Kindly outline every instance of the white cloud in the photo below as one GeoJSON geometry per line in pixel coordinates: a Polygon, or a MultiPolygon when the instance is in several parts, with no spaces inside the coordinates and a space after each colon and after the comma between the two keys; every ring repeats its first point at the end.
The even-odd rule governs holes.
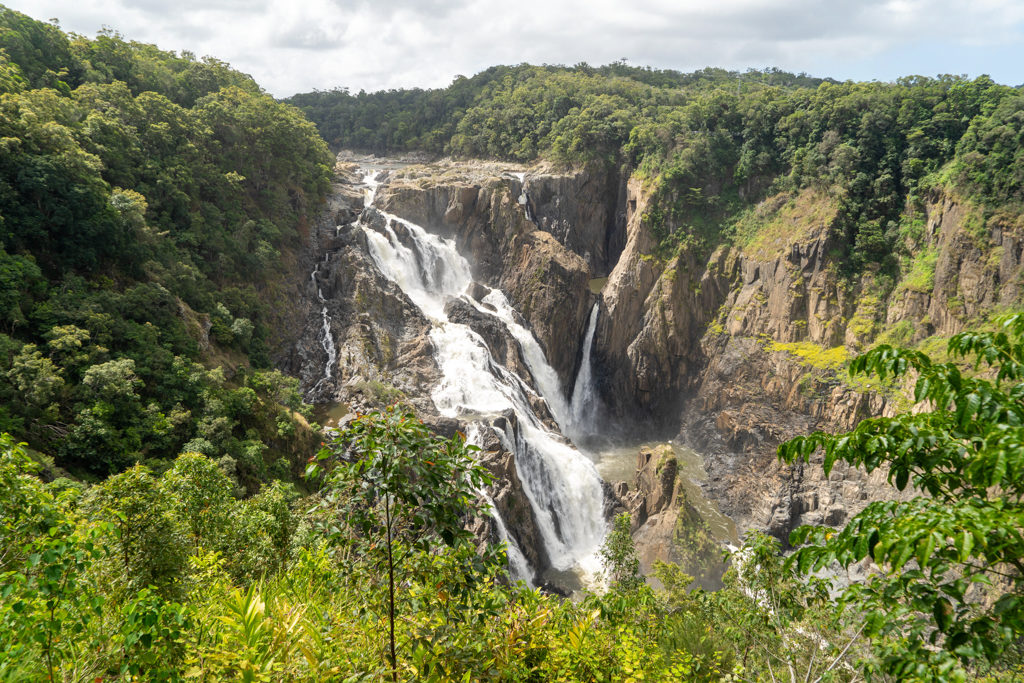
{"type": "Polygon", "coordinates": [[[106,24],[130,38],[158,44],[161,48],[213,55],[252,75],[274,95],[345,86],[355,89],[446,86],[456,74],[469,75],[497,63],[605,63],[626,57],[630,63],[688,70],[710,65],[735,68],[774,66],[841,78],[889,79],[914,71],[928,74],[982,70],[1010,83],[1024,82],[1024,4],[1016,0],[762,0],[632,0],[524,0],[514,5],[472,0],[242,0],[7,0],[7,5],[41,19],[58,17],[64,29],[90,35],[106,24]]]}

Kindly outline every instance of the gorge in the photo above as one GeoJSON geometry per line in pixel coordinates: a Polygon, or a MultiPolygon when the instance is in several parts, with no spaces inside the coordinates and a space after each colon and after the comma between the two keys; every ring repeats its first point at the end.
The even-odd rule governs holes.
{"type": "MultiPolygon", "coordinates": [[[[650,256],[655,247],[648,222],[651,196],[637,179],[583,169],[567,172],[482,162],[399,164],[370,158],[360,162],[383,166],[361,178],[358,163],[338,161],[341,181],[317,234],[316,259],[304,336],[291,360],[311,398],[372,407],[402,395],[438,430],[469,432],[498,481],[490,495],[499,519],[496,529],[534,570],[590,567],[608,518],[617,511],[630,511],[645,570],[657,559],[683,560],[686,535],[711,538],[687,570],[699,575],[717,543],[734,542],[748,529],[766,530],[784,541],[799,523],[841,524],[870,501],[890,494],[883,473],[836,470],[826,479],[815,466],[780,466],[773,451],[780,441],[816,428],[849,429],[864,417],[888,411],[894,394],[872,387],[864,394],[811,354],[859,347],[882,327],[921,317],[902,297],[894,297],[887,308],[873,298],[870,276],[852,290],[839,277],[829,243],[830,214],[811,197],[759,207],[793,228],[785,239],[754,248],[720,247],[705,258],[685,249],[667,262],[650,256]],[[653,443],[640,454],[636,482],[598,481],[604,451],[632,461],[652,435],[701,452],[694,469],[679,472],[683,459],[653,443]],[[600,277],[608,280],[597,292],[589,285],[600,277]],[[736,525],[716,519],[719,509],[736,525]]],[[[1010,237],[1003,238],[1002,260],[980,271],[968,254],[957,209],[941,200],[929,205],[926,230],[938,253],[937,281],[929,302],[946,335],[959,330],[956,316],[943,313],[943,301],[1009,302],[1019,298],[1020,246],[1010,237]]]]}

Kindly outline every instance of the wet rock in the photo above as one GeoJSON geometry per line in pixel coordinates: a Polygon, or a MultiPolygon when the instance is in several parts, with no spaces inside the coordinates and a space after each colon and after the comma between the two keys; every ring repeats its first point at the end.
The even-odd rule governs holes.
{"type": "Polygon", "coordinates": [[[450,321],[467,325],[485,341],[494,360],[529,383],[531,388],[536,391],[533,379],[518,343],[509,333],[504,323],[496,317],[480,310],[464,299],[452,299],[445,306],[445,312],[450,321]]]}
{"type": "MultiPolygon", "coordinates": [[[[564,385],[570,384],[577,368],[586,319],[593,299],[588,287],[592,272],[584,253],[607,252],[575,239],[575,251],[528,218],[526,208],[518,202],[523,190],[518,177],[509,174],[510,166],[477,162],[451,163],[406,168],[393,176],[380,193],[380,204],[389,212],[420,224],[430,231],[454,239],[460,251],[471,261],[475,280],[502,289],[527,322],[564,385]]],[[[567,191],[579,184],[573,199],[559,208],[557,222],[591,226],[584,232],[602,243],[607,241],[602,230],[611,229],[603,208],[605,197],[596,195],[600,187],[588,173],[570,171],[561,182],[543,166],[535,171],[523,168],[530,186],[532,176],[539,173],[538,188],[559,186],[567,191]]],[[[477,289],[470,295],[479,300],[482,290],[477,289]]]]}

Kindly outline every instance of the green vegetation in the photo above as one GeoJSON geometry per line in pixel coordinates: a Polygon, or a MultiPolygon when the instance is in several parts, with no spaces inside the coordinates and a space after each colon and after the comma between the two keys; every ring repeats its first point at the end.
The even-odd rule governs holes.
{"type": "Polygon", "coordinates": [[[819,345],[812,342],[797,342],[789,343],[769,342],[768,347],[769,351],[783,351],[797,357],[802,365],[818,370],[826,370],[834,372],[844,367],[849,359],[849,355],[845,348],[841,346],[825,349],[819,345]]]}
{"type": "MultiPolygon", "coordinates": [[[[867,617],[862,628],[872,641],[876,657],[869,662],[869,671],[903,680],[963,681],[971,669],[1006,666],[1005,654],[1019,648],[1024,624],[1024,382],[1024,314],[1005,317],[998,332],[968,332],[954,336],[948,343],[948,355],[987,369],[984,377],[966,377],[956,363],[935,363],[924,353],[881,346],[852,361],[849,372],[891,377],[916,376],[914,399],[927,407],[923,411],[863,420],[852,433],[836,435],[817,433],[780,445],[779,455],[789,463],[822,449],[826,475],[839,460],[870,471],[886,468],[889,482],[902,492],[910,486],[920,494],[907,500],[872,502],[838,533],[829,529],[806,527],[795,531],[790,541],[801,546],[793,560],[803,573],[838,562],[843,568],[870,557],[879,571],[846,590],[841,601],[867,617]]],[[[1017,654],[1013,670],[1019,676],[1023,669],[1017,654]]]]}
{"type": "MultiPolygon", "coordinates": [[[[439,439],[401,408],[359,417],[307,462],[319,439],[293,379],[269,368],[280,279],[328,188],[331,160],[327,146],[297,108],[269,99],[250,78],[215,60],[169,53],[104,32],[91,41],[0,7],[0,432],[0,477],[0,680],[395,681],[689,681],[1020,680],[1024,623],[1022,475],[1024,471],[1024,316],[1010,317],[999,331],[958,334],[947,343],[953,360],[976,359],[975,372],[884,345],[849,363],[852,373],[874,372],[882,383],[914,373],[921,411],[866,421],[847,435],[813,434],[780,447],[789,462],[824,449],[826,475],[839,460],[871,471],[885,467],[895,488],[929,495],[871,504],[843,530],[801,529],[792,538],[798,553],[786,562],[775,540],[754,534],[732,559],[720,591],[690,590],[695,578],[676,565],[657,565],[658,591],[643,582],[627,516],[616,519],[602,552],[608,587],[574,602],[512,584],[501,552],[467,530],[485,514],[476,492],[489,481],[462,437],[439,439]],[[807,572],[871,558],[878,571],[841,593],[845,610],[835,610],[833,585],[807,572]]],[[[968,229],[980,240],[993,225],[1020,228],[1024,161],[1021,92],[986,79],[908,77],[896,83],[836,83],[774,71],[676,73],[615,64],[604,67],[496,67],[442,90],[295,96],[333,146],[560,162],[634,171],[655,195],[645,219],[659,242],[652,259],[731,240],[760,255],[792,244],[818,225],[829,229],[849,273],[894,278],[900,257],[914,253],[906,287],[927,289],[936,259],[923,245],[922,200],[936,189],[952,190],[968,208],[968,229]]],[[[834,373],[848,361],[846,349],[775,343],[814,372],[834,373]]],[[[686,505],[675,530],[686,561],[708,554],[714,543],[686,505]]],[[[887,287],[877,283],[850,324],[858,337],[869,337],[887,287]]],[[[359,389],[382,400],[401,397],[393,387],[370,381],[359,389]]],[[[911,339],[915,330],[898,328],[890,336],[911,339]]]]}
{"type": "Polygon", "coordinates": [[[295,381],[269,369],[276,293],[291,250],[327,191],[332,158],[313,127],[296,109],[273,101],[248,77],[213,59],[167,53],[106,31],[91,41],[0,6],[0,295],[0,430],[9,431],[80,475],[106,475],[142,460],[158,470],[184,449],[231,460],[249,490],[268,477],[288,477],[294,455],[310,448],[316,436],[307,428],[295,381]]]}
{"type": "MultiPolygon", "coordinates": [[[[666,589],[657,593],[642,582],[626,516],[619,519],[604,548],[610,589],[575,602],[508,584],[502,554],[491,548],[478,553],[463,522],[481,509],[471,493],[485,478],[462,438],[438,439],[407,413],[391,410],[359,417],[311,462],[310,473],[324,474],[322,490],[298,501],[287,487],[273,486],[246,500],[234,499],[230,477],[211,459],[186,453],[162,476],[139,465],[88,488],[65,481],[43,484],[22,448],[5,436],[0,451],[0,671],[3,680],[242,680],[592,681],[767,680],[771,669],[793,665],[816,673],[852,660],[842,646],[856,633],[836,630],[827,614],[827,592],[801,582],[782,562],[772,541],[756,538],[741,566],[759,569],[731,571],[721,592],[686,591],[693,579],[673,565],[660,565],[658,575],[666,589]],[[771,591],[771,610],[760,602],[771,591]]],[[[851,679],[845,668],[833,680],[851,679]]]]}
{"type": "Polygon", "coordinates": [[[243,501],[223,464],[197,454],[183,454],[160,476],[140,464],[91,487],[61,479],[45,485],[30,457],[6,435],[0,445],[0,670],[3,680],[128,679],[162,680],[673,681],[856,681],[1012,681],[1023,672],[1015,645],[1024,630],[1021,593],[1021,439],[1024,315],[1007,323],[1012,335],[964,334],[953,339],[950,353],[973,354],[994,366],[995,381],[964,379],[956,367],[931,364],[921,353],[879,349],[852,362],[854,371],[919,372],[918,398],[933,401],[934,411],[866,421],[850,436],[810,435],[780,449],[789,460],[825,447],[827,470],[839,459],[871,469],[887,465],[895,487],[917,486],[929,497],[871,504],[843,530],[802,529],[792,542],[814,541],[786,561],[775,538],[749,536],[717,591],[689,590],[694,580],[677,565],[657,564],[658,591],[642,582],[628,516],[618,517],[602,551],[608,588],[574,602],[509,583],[502,553],[477,543],[465,524],[482,509],[473,492],[487,480],[461,435],[447,441],[432,435],[411,415],[397,408],[358,417],[307,466],[323,488],[304,498],[278,483],[243,501]],[[836,609],[829,580],[804,575],[835,560],[845,567],[868,556],[880,564],[876,574],[842,594],[846,609],[836,609]]]}
{"type": "Polygon", "coordinates": [[[980,207],[981,228],[993,217],[1014,226],[1021,216],[1024,143],[1020,131],[1021,92],[983,77],[971,80],[953,76],[903,78],[894,83],[840,83],[772,70],[739,72],[708,69],[690,74],[630,67],[620,63],[598,68],[518,65],[494,67],[471,78],[459,77],[446,89],[351,94],[344,90],[298,94],[289,100],[308,114],[332,146],[384,153],[414,150],[437,154],[529,161],[542,157],[568,164],[591,164],[635,170],[656,194],[646,220],[659,242],[658,255],[665,258],[679,247],[706,249],[729,238],[770,250],[808,222],[826,224],[842,248],[850,275],[876,263],[892,275],[898,271],[896,257],[915,247],[899,239],[906,209],[915,209],[936,186],[952,187],[980,207]]]}

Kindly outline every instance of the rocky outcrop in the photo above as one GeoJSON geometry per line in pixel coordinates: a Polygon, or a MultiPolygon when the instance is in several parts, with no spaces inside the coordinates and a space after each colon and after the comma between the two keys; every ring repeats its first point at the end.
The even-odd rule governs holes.
{"type": "MultiPolygon", "coordinates": [[[[606,274],[591,361],[608,424],[634,425],[649,434],[663,428],[703,453],[708,473],[703,489],[741,529],[764,529],[783,539],[800,523],[842,524],[871,500],[893,494],[882,472],[870,476],[838,466],[826,478],[819,462],[783,466],[774,455],[778,443],[811,430],[849,430],[863,418],[894,410],[893,398],[862,392],[836,374],[846,357],[873,342],[884,329],[898,343],[954,333],[1000,307],[1020,304],[1024,241],[1012,227],[984,221],[950,195],[937,195],[926,205],[923,232],[911,251],[916,262],[894,288],[882,286],[883,277],[869,270],[856,282],[840,276],[846,246],[836,235],[836,200],[812,191],[774,196],[755,209],[756,234],[709,254],[687,247],[659,257],[650,217],[659,213],[642,181],[594,169],[556,171],[547,165],[530,168],[478,162],[448,163],[392,170],[377,197],[382,209],[449,237],[472,259],[475,279],[504,291],[538,339],[569,395],[577,372],[588,313],[595,299],[588,280],[606,274]]],[[[437,380],[423,318],[402,293],[368,265],[361,231],[341,227],[361,208],[359,197],[340,193],[314,234],[319,267],[302,298],[316,303],[316,288],[323,292],[338,353],[337,371],[325,380],[321,305],[301,309],[307,332],[288,362],[318,397],[335,399],[360,382],[378,382],[399,388],[430,415],[429,388],[437,380]]],[[[664,453],[642,454],[637,481],[609,497],[609,512],[621,502],[631,513],[647,567],[655,559],[679,559],[680,538],[698,536],[699,519],[664,453]]],[[[493,434],[484,460],[498,478],[494,501],[529,560],[543,566],[535,520],[530,520],[513,459],[493,434]]],[[[488,342],[495,360],[530,382],[529,371],[516,342],[468,299],[450,302],[447,315],[470,326],[488,342]]],[[[473,297],[479,304],[487,289],[480,284],[473,297]]]]}
{"type": "Polygon", "coordinates": [[[667,263],[652,255],[657,244],[646,221],[651,196],[638,180],[630,180],[627,192],[627,241],[618,263],[613,270],[603,291],[593,358],[602,402],[619,423],[639,423],[646,429],[675,420],[682,395],[691,388],[703,361],[699,340],[707,324],[714,316],[729,287],[733,262],[727,261],[725,251],[717,252],[708,264],[701,263],[692,251],[682,250],[667,263]]]}
{"type": "Polygon", "coordinates": [[[704,454],[710,475],[704,489],[743,529],[764,528],[785,541],[791,528],[803,523],[842,524],[869,501],[894,495],[882,472],[869,476],[837,467],[825,478],[819,462],[789,467],[779,464],[774,450],[781,441],[815,430],[849,430],[865,417],[895,410],[889,401],[873,393],[863,394],[836,374],[844,358],[865,348],[885,329],[899,342],[908,343],[932,335],[950,335],[1001,307],[1020,305],[1022,240],[1016,231],[991,223],[983,230],[964,226],[985,224],[950,196],[935,196],[925,209],[924,239],[908,251],[923,262],[906,267],[908,278],[887,295],[871,270],[854,283],[840,276],[845,245],[834,235],[837,207],[832,199],[812,192],[772,197],[755,211],[762,230],[745,244],[718,248],[705,262],[684,248],[667,260],[656,257],[654,236],[644,217],[653,213],[649,194],[639,181],[629,181],[626,244],[604,290],[593,361],[602,400],[613,417],[628,424],[682,425],[678,436],[704,454]]]}
{"type": "Polygon", "coordinates": [[[890,327],[905,323],[913,327],[912,342],[934,334],[946,336],[962,331],[967,321],[981,319],[996,309],[1019,306],[1024,292],[1024,279],[1021,268],[1024,237],[1011,226],[993,220],[986,224],[978,209],[964,206],[955,196],[940,194],[925,205],[924,258],[930,251],[934,260],[933,281],[902,283],[886,309],[885,324],[890,327]]]}
{"type": "MultiPolygon", "coordinates": [[[[565,387],[570,387],[579,362],[579,350],[592,300],[588,285],[593,273],[584,257],[566,244],[583,244],[572,234],[603,233],[607,226],[608,212],[590,208],[604,205],[604,197],[594,195],[602,188],[588,174],[581,172],[558,176],[547,172],[538,174],[538,187],[543,188],[544,203],[533,210],[531,200],[524,197],[524,184],[515,173],[526,174],[525,186],[533,187],[533,169],[474,162],[412,167],[392,173],[380,193],[379,204],[388,211],[453,239],[472,264],[475,279],[502,290],[529,324],[565,387]],[[567,192],[559,202],[549,199],[554,186],[567,192]],[[541,225],[557,230],[567,242],[561,242],[541,225]],[[547,211],[538,219],[534,211],[547,211]]],[[[601,259],[608,255],[603,247],[601,259]]]]}
{"type": "MultiPolygon", "coordinates": [[[[808,464],[781,465],[775,454],[778,443],[815,430],[847,431],[865,417],[894,413],[893,398],[863,392],[844,379],[841,359],[864,348],[884,330],[904,344],[932,335],[946,336],[964,330],[968,320],[980,320],[1001,306],[1019,305],[1021,294],[1021,239],[1012,231],[990,226],[982,237],[966,228],[964,210],[950,197],[940,196],[926,206],[925,238],[911,252],[935,265],[932,281],[922,282],[918,263],[906,268],[908,279],[898,283],[885,301],[881,300],[871,272],[853,286],[839,278],[835,254],[842,253],[825,220],[798,231],[801,238],[782,246],[774,259],[734,248],[727,257],[737,278],[717,317],[700,342],[705,365],[683,412],[682,437],[705,455],[709,476],[704,488],[742,529],[761,528],[786,541],[790,530],[801,524],[841,525],[870,501],[897,495],[881,471],[868,475],[838,464],[826,478],[819,458],[808,464]],[[820,359],[830,348],[840,362],[832,365],[820,359]]],[[[907,409],[909,402],[895,391],[892,395],[907,409]]]]}
{"type": "Polygon", "coordinates": [[[649,575],[657,561],[678,563],[705,588],[712,589],[719,587],[724,568],[721,558],[723,548],[712,536],[707,525],[688,497],[677,458],[671,444],[640,448],[638,453],[636,474],[631,488],[621,483],[618,491],[623,505],[630,515],[634,538],[643,573],[649,575]]]}
{"type": "Polygon", "coordinates": [[[524,182],[524,198],[530,209],[530,214],[538,228],[550,234],[569,250],[581,256],[588,265],[593,277],[606,277],[617,262],[625,245],[627,212],[627,187],[628,170],[610,169],[602,165],[592,165],[561,172],[554,171],[547,165],[531,169],[524,182]]]}
{"type": "Polygon", "coordinates": [[[870,501],[892,496],[883,471],[869,476],[858,470],[838,466],[825,478],[820,459],[806,464],[782,465],[776,456],[776,448],[783,441],[818,429],[839,430],[852,429],[860,419],[885,412],[885,400],[876,395],[859,393],[819,373],[823,381],[806,380],[809,370],[784,352],[770,352],[757,339],[711,334],[704,340],[710,360],[699,387],[684,411],[684,426],[680,436],[704,456],[709,476],[702,486],[741,530],[762,529],[786,542],[790,530],[803,523],[840,524],[870,501]]]}

